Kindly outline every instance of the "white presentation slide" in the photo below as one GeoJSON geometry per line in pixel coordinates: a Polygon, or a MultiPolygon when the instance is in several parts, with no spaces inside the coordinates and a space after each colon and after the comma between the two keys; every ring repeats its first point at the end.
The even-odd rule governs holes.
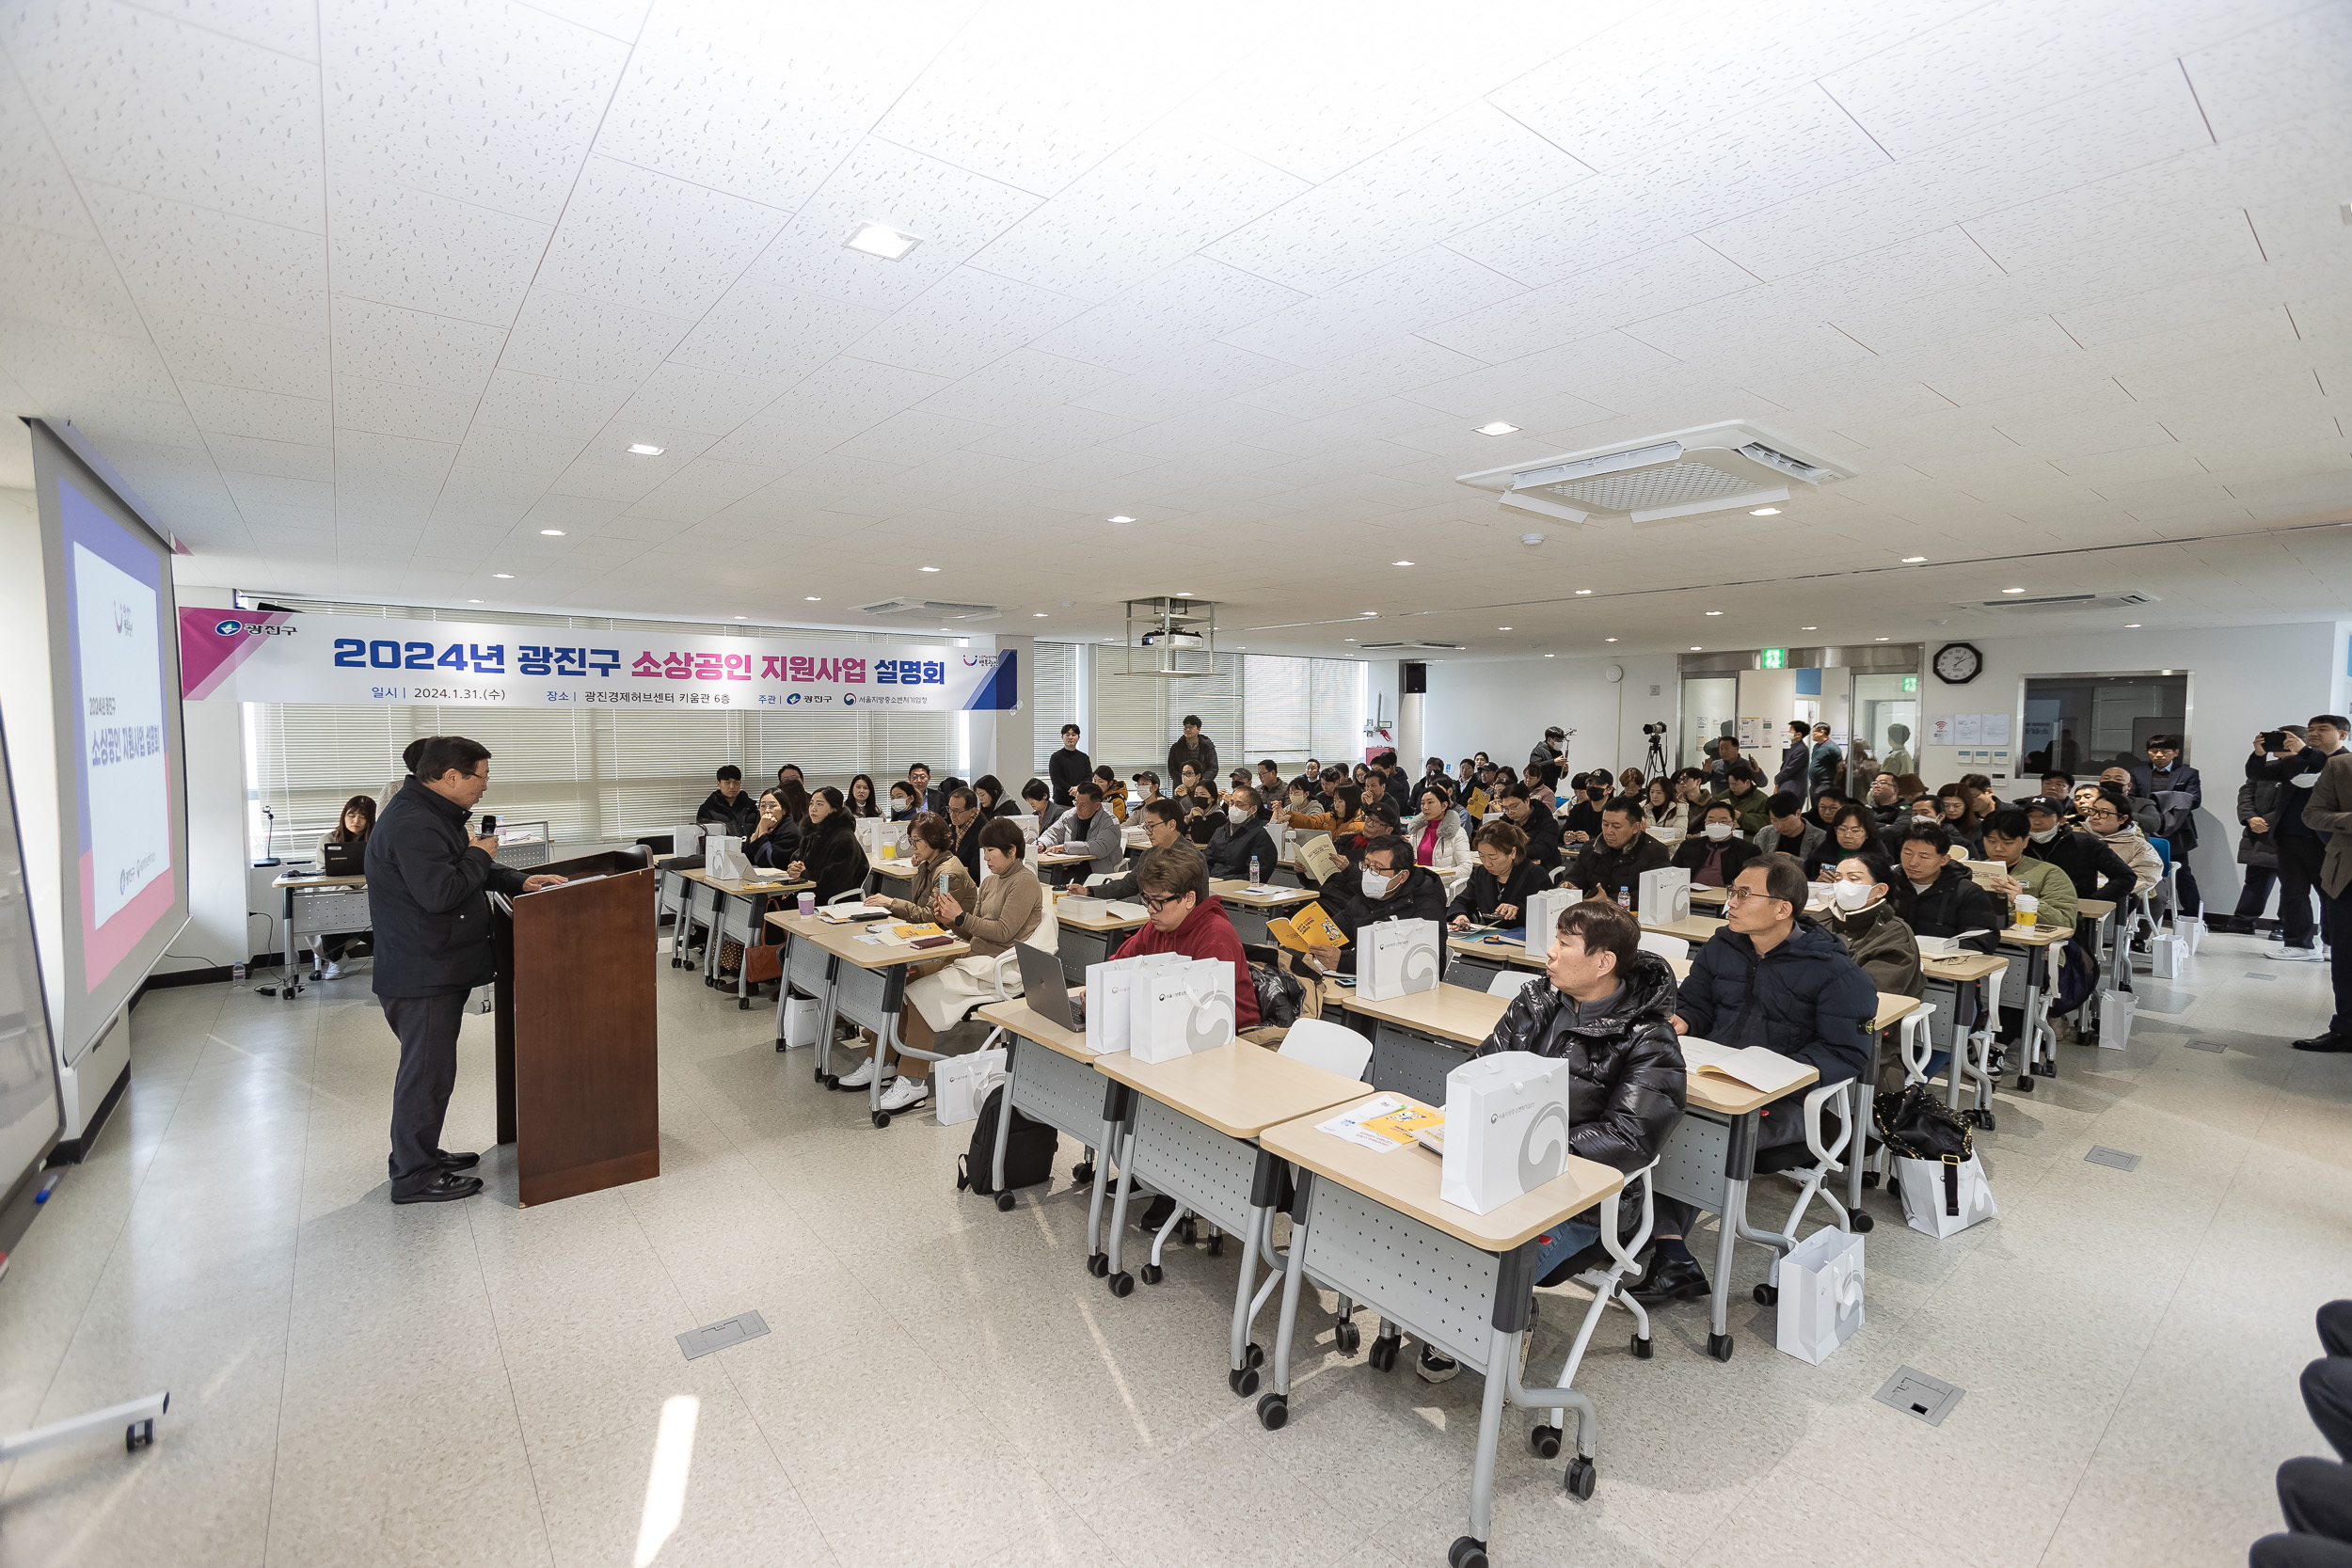
{"type": "Polygon", "coordinates": [[[90,832],[91,924],[101,928],[151,884],[171,875],[169,798],[162,686],[158,594],[150,588],[78,543],[74,548],[75,624],[83,699],[84,774],[90,832]]]}

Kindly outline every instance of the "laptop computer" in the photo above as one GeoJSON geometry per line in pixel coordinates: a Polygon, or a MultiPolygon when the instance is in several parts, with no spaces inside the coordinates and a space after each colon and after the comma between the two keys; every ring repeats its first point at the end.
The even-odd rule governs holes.
{"type": "Polygon", "coordinates": [[[322,874],[328,876],[356,876],[364,874],[364,845],[329,841],[324,843],[322,848],[322,874]]]}
{"type": "Polygon", "coordinates": [[[1070,995],[1066,977],[1058,956],[1026,943],[1014,943],[1024,988],[1024,996],[1034,1012],[1073,1033],[1082,1033],[1085,1025],[1084,1004],[1070,995]]]}

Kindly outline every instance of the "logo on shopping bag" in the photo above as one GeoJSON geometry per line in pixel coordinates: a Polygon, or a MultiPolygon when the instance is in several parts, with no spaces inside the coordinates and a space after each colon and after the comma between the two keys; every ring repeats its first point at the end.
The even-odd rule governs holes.
{"type": "Polygon", "coordinates": [[[1212,990],[1206,997],[1193,996],[1186,1022],[1186,1037],[1189,1048],[1194,1052],[1209,1050],[1222,1045],[1232,1037],[1234,1018],[1232,999],[1220,991],[1212,990]]]}
{"type": "Polygon", "coordinates": [[[1519,1174],[1522,1191],[1529,1191],[1561,1173],[1569,1147],[1569,1123],[1565,1106],[1556,1101],[1546,1104],[1530,1122],[1523,1134],[1518,1156],[1519,1174]]]}
{"type": "Polygon", "coordinates": [[[1407,946],[1401,961],[1400,971],[1403,982],[1409,992],[1433,987],[1437,980],[1437,953],[1434,944],[1415,941],[1407,946]]]}

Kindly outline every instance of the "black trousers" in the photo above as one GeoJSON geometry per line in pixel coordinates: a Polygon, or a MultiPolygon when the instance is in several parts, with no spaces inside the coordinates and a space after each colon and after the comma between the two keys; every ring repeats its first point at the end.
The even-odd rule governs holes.
{"type": "Polygon", "coordinates": [[[2200,912],[2201,906],[2200,890],[2189,863],[2188,853],[2183,843],[2184,835],[2176,834],[2169,838],[2171,863],[2178,868],[2175,882],[2179,912],[2185,915],[2193,915],[2200,912]]]}
{"type": "Polygon", "coordinates": [[[2339,895],[2321,895],[2322,936],[2331,950],[2330,967],[2335,1010],[2328,1031],[2332,1034],[2352,1035],[2352,882],[2339,895]]]}
{"type": "Polygon", "coordinates": [[[2275,1534],[2260,1538],[2249,1551],[2249,1568],[2352,1568],[2352,1546],[2314,1534],[2275,1534]]]}
{"type": "Polygon", "coordinates": [[[2287,945],[2308,948],[2313,945],[2313,897],[2325,897],[2318,891],[2325,852],[2325,842],[2310,835],[2281,836],[2278,840],[2281,925],[2287,945]]]}
{"type": "Polygon", "coordinates": [[[404,1196],[427,1187],[440,1173],[438,1152],[446,1108],[455,1082],[457,1040],[468,994],[461,992],[452,995],[407,998],[379,998],[388,1022],[400,1041],[401,1052],[395,1083],[388,1164],[393,1194],[404,1196]]]}
{"type": "Polygon", "coordinates": [[[2249,927],[2263,914],[2272,889],[2278,881],[2278,873],[2271,867],[2249,864],[2244,867],[2242,890],[2233,913],[2234,920],[2249,927]]]}

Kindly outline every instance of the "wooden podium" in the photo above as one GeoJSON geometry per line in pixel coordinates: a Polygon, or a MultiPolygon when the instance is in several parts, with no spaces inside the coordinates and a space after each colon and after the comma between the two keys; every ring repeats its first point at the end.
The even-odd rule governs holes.
{"type": "Polygon", "coordinates": [[[530,868],[532,873],[603,879],[514,898],[512,913],[493,923],[500,967],[495,988],[498,1140],[516,1145],[520,1204],[530,1207],[659,1175],[658,1078],[654,959],[655,874],[643,848],[589,855],[530,868]]]}

